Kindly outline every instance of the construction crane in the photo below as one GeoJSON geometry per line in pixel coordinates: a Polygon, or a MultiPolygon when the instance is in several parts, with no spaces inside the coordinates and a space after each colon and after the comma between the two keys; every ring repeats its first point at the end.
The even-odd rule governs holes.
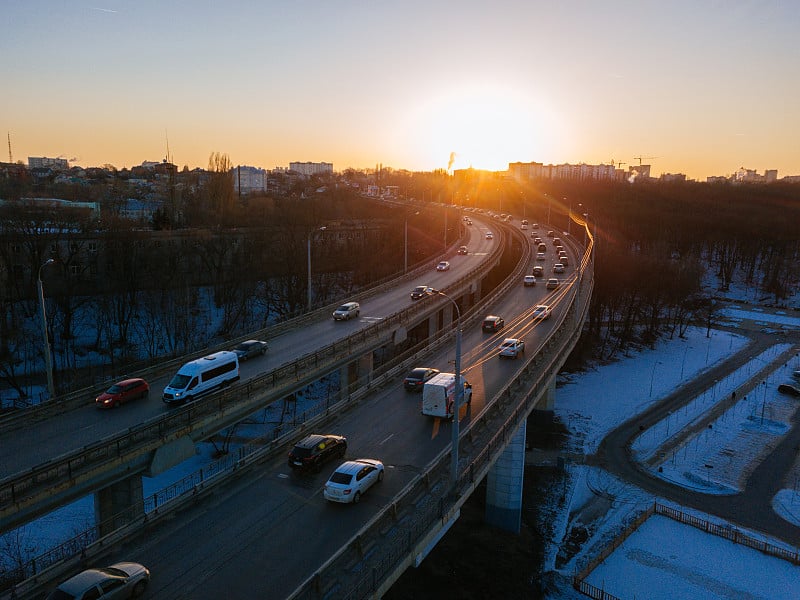
{"type": "Polygon", "coordinates": [[[656,156],[636,156],[638,157],[633,157],[634,159],[639,161],[639,166],[643,165],[642,164],[642,160],[655,159],[660,158],[656,156]]]}
{"type": "Polygon", "coordinates": [[[627,164],[626,162],[620,161],[614,161],[613,158],[611,162],[613,167],[614,165],[615,167],[615,168],[619,169],[623,165],[627,164]]]}

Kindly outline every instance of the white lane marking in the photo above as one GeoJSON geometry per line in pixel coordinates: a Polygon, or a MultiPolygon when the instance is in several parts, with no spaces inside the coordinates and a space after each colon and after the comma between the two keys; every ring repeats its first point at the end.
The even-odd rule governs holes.
{"type": "Polygon", "coordinates": [[[394,435],[395,434],[392,434],[390,435],[382,441],[381,441],[379,445],[382,445],[391,439],[394,435]]]}

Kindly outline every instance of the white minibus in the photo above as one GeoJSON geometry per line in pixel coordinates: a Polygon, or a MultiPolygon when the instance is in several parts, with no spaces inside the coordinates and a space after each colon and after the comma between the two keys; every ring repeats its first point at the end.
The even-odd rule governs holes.
{"type": "Polygon", "coordinates": [[[178,404],[191,401],[205,394],[239,380],[239,368],[238,357],[234,352],[226,351],[220,351],[184,364],[163,391],[162,400],[167,404],[178,404]]]}

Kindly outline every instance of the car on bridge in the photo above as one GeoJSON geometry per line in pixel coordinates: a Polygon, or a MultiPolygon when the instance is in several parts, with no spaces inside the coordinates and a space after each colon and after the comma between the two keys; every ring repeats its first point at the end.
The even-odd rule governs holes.
{"type": "Polygon", "coordinates": [[[427,286],[421,285],[414,288],[411,293],[411,300],[418,300],[431,295],[434,293],[433,288],[427,286]]]}
{"type": "Polygon", "coordinates": [[[558,288],[560,283],[558,279],[556,278],[549,278],[546,284],[546,289],[556,289],[558,288]]]}
{"type": "Polygon", "coordinates": [[[543,267],[540,265],[536,265],[535,267],[534,265],[532,272],[534,276],[539,277],[543,277],[543,267]]]}
{"type": "Polygon", "coordinates": [[[499,354],[498,353],[499,358],[513,358],[515,359],[524,354],[524,340],[516,338],[506,338],[500,345],[498,348],[499,354]]]}
{"type": "Polygon", "coordinates": [[[485,235],[485,239],[490,240],[494,239],[493,238],[493,234],[491,231],[487,231],[485,235]]]}
{"type": "Polygon", "coordinates": [[[532,313],[532,318],[537,319],[545,319],[550,318],[552,311],[551,306],[547,305],[540,304],[535,306],[532,313]]]}
{"type": "Polygon", "coordinates": [[[120,562],[104,568],[93,568],[85,570],[62,583],[47,596],[47,600],[97,600],[138,597],[143,594],[150,580],[150,571],[141,564],[130,562],[120,562]]]}
{"type": "Polygon", "coordinates": [[[425,382],[429,380],[440,372],[438,369],[425,367],[418,367],[413,369],[404,379],[404,388],[409,391],[422,391],[425,382]]]}
{"type": "Polygon", "coordinates": [[[349,320],[352,318],[357,318],[360,314],[360,304],[356,302],[347,302],[336,309],[332,315],[334,320],[349,320]]]}
{"type": "Polygon", "coordinates": [[[113,385],[95,399],[95,405],[99,408],[114,408],[129,401],[149,397],[149,385],[143,378],[130,378],[118,382],[113,385]]]}
{"type": "Polygon", "coordinates": [[[536,284],[536,279],[534,275],[530,274],[531,275],[525,275],[523,279],[523,283],[525,287],[531,286],[535,286],[536,284]]]}
{"type": "Polygon", "coordinates": [[[552,269],[554,273],[563,273],[565,272],[565,268],[563,264],[559,262],[554,264],[552,269]]]}
{"type": "Polygon", "coordinates": [[[468,254],[468,250],[467,246],[463,245],[461,246],[460,246],[457,252],[457,254],[462,255],[466,255],[468,254]]]}
{"type": "Polygon", "coordinates": [[[310,434],[296,443],[288,456],[288,464],[294,471],[319,471],[325,463],[334,458],[344,458],[347,448],[347,440],[345,436],[330,434],[310,434]]]}
{"type": "Polygon", "coordinates": [[[374,459],[361,458],[341,464],[332,474],[325,484],[323,494],[325,499],[332,502],[347,503],[358,503],[362,495],[373,485],[383,480],[384,476],[384,466],[382,462],[374,459]]]}
{"type": "Polygon", "coordinates": [[[503,318],[499,316],[493,315],[488,315],[483,321],[482,325],[482,329],[484,332],[493,333],[500,330],[504,325],[505,323],[503,318]]]}
{"type": "Polygon", "coordinates": [[[436,269],[438,271],[448,271],[450,268],[450,263],[447,261],[442,261],[437,264],[436,269]]]}
{"type": "Polygon", "coordinates": [[[232,351],[237,355],[240,362],[253,357],[262,356],[267,352],[268,348],[267,342],[260,340],[247,340],[234,347],[232,351]]]}

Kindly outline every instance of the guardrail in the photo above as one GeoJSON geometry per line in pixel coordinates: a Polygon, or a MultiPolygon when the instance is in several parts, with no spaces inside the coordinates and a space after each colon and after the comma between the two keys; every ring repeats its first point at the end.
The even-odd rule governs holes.
{"type": "MultiPolygon", "coordinates": [[[[321,373],[372,348],[397,326],[407,323],[417,316],[444,304],[443,300],[432,297],[428,301],[416,304],[359,331],[342,341],[338,341],[288,364],[229,388],[223,392],[194,402],[179,410],[154,419],[81,449],[52,459],[46,463],[0,481],[0,532],[5,531],[15,524],[10,517],[24,506],[28,506],[48,496],[65,481],[72,483],[81,478],[85,479],[113,465],[129,462],[163,444],[191,433],[210,417],[224,415],[236,410],[237,404],[252,404],[282,397],[303,384],[318,379],[321,373]]],[[[487,261],[483,261],[476,271],[460,278],[446,289],[458,289],[476,278],[485,276],[503,250],[503,245],[498,243],[487,261]]]]}

